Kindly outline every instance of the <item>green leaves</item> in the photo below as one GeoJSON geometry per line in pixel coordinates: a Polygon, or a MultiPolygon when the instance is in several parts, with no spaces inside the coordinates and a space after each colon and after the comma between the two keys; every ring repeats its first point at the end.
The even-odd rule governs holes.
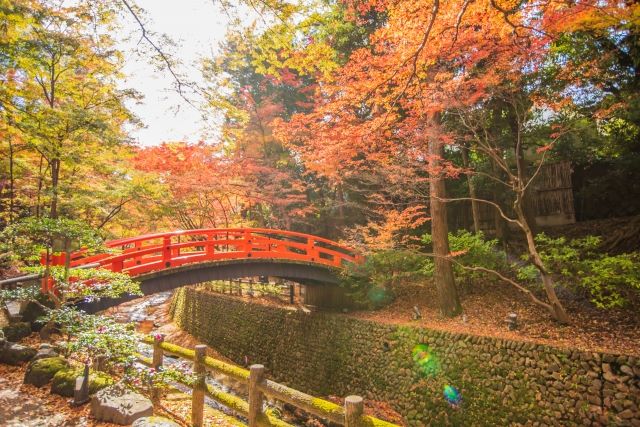
{"type": "MultiPolygon", "coordinates": [[[[65,278],[66,274],[64,267],[58,266],[52,266],[50,269],[50,275],[55,281],[56,287],[60,292],[65,301],[73,301],[81,299],[110,298],[116,298],[125,295],[142,295],[138,282],[133,279],[126,273],[117,273],[105,269],[97,268],[77,269],[71,270],[69,278],[65,278]]],[[[35,273],[44,273],[45,267],[40,266],[36,267],[28,268],[25,270],[35,273]]]]}
{"type": "MultiPolygon", "coordinates": [[[[454,233],[449,233],[449,243],[451,255],[456,262],[452,265],[457,279],[461,280],[471,281],[480,277],[487,278],[495,278],[486,272],[472,271],[467,270],[462,266],[480,266],[489,269],[504,272],[508,267],[506,254],[498,247],[498,239],[486,240],[483,233],[472,233],[466,230],[459,230],[454,233]]],[[[434,263],[432,259],[428,259],[423,268],[424,273],[431,276],[434,270],[434,263]]],[[[432,239],[431,234],[426,234],[422,236],[422,243],[426,245],[431,245],[432,239]]]]}
{"type": "MultiPolygon", "coordinates": [[[[608,309],[626,306],[629,300],[640,296],[640,256],[637,252],[615,255],[610,255],[599,250],[600,238],[591,235],[581,239],[568,240],[564,237],[552,238],[542,233],[535,237],[542,259],[549,271],[554,274],[561,285],[587,295],[593,304],[602,309],[608,309]]],[[[519,270],[519,278],[532,280],[536,278],[526,267],[519,270]]]]}
{"type": "Polygon", "coordinates": [[[70,251],[73,246],[77,249],[84,248],[90,252],[94,252],[103,248],[103,240],[96,230],[83,222],[66,218],[43,218],[29,217],[7,227],[2,233],[3,240],[8,249],[14,251],[16,255],[24,259],[35,260],[39,259],[41,252],[48,249],[52,252],[65,252],[65,242],[70,251]]]}

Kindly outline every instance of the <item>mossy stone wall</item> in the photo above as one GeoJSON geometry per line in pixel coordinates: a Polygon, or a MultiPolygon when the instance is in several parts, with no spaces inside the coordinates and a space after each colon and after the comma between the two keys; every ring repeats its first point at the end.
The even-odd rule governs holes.
{"type": "Polygon", "coordinates": [[[305,392],[318,396],[358,394],[368,399],[388,402],[412,425],[500,426],[507,425],[601,425],[640,426],[640,360],[634,357],[585,352],[530,343],[444,332],[417,327],[381,324],[328,313],[305,314],[289,310],[248,303],[221,295],[187,287],[176,291],[171,311],[178,325],[239,364],[264,363],[271,378],[305,392]],[[442,392],[447,385],[455,387],[463,398],[459,405],[451,405],[442,392]],[[425,344],[430,350],[419,355],[421,363],[416,362],[414,349],[417,344],[425,344]]]}

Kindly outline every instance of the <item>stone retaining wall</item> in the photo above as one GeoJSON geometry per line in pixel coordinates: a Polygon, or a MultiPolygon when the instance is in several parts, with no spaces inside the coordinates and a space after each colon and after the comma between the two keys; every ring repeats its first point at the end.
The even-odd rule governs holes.
{"type": "Polygon", "coordinates": [[[239,364],[246,362],[265,364],[269,377],[315,396],[359,394],[368,399],[388,402],[412,425],[498,426],[511,425],[589,425],[640,426],[640,359],[635,357],[586,352],[530,343],[444,332],[417,327],[381,324],[328,313],[307,314],[250,303],[192,288],[183,288],[176,291],[172,306],[173,319],[178,325],[239,364]],[[457,406],[451,396],[453,386],[462,398],[457,406]]]}

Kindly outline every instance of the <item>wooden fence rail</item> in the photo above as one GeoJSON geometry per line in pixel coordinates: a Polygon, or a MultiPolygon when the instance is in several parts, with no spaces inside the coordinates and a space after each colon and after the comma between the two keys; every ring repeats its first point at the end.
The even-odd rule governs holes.
{"type": "Polygon", "coordinates": [[[313,415],[347,427],[398,427],[397,425],[363,414],[364,404],[361,396],[347,396],[342,406],[301,392],[265,378],[263,365],[255,364],[248,370],[243,369],[213,358],[205,356],[206,346],[198,345],[192,350],[165,342],[163,334],[148,336],[142,339],[143,343],[153,346],[153,358],[138,357],[139,362],[157,369],[163,366],[164,353],[168,353],[194,362],[193,373],[196,379],[195,384],[184,380],[183,384],[193,389],[192,396],[192,423],[194,427],[203,427],[204,399],[205,395],[248,419],[248,427],[292,427],[290,424],[263,412],[263,403],[266,396],[288,403],[313,415]],[[214,388],[205,382],[206,371],[212,371],[227,376],[248,386],[248,402],[238,397],[214,388]]]}

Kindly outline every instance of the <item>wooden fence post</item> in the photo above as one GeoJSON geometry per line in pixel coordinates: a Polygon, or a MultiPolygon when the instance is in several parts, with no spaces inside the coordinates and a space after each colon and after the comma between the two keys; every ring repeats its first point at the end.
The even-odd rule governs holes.
{"type": "Polygon", "coordinates": [[[361,418],[363,414],[364,405],[363,402],[363,398],[359,396],[352,395],[346,397],[344,405],[345,413],[345,427],[361,427],[361,418]]]}
{"type": "MultiPolygon", "coordinates": [[[[160,345],[164,342],[165,334],[155,334],[154,337],[152,361],[152,365],[151,367],[157,371],[163,366],[163,361],[164,351],[160,345]]],[[[152,400],[160,399],[160,389],[156,387],[152,387],[152,400]]]]}
{"type": "Polygon", "coordinates": [[[163,358],[164,352],[161,346],[162,343],[164,342],[165,334],[154,334],[153,354],[152,363],[152,367],[157,370],[163,366],[163,358]]]}
{"type": "Polygon", "coordinates": [[[204,363],[204,359],[206,354],[206,345],[195,345],[195,355],[193,368],[193,372],[196,377],[196,381],[193,387],[192,396],[192,411],[191,420],[194,427],[203,427],[204,405],[205,390],[206,386],[205,381],[206,372],[204,363]]]}
{"type": "Polygon", "coordinates": [[[258,384],[264,379],[264,366],[259,364],[250,365],[249,386],[248,392],[249,396],[249,403],[248,426],[253,427],[257,426],[258,418],[262,411],[264,395],[258,388],[258,384]]]}

